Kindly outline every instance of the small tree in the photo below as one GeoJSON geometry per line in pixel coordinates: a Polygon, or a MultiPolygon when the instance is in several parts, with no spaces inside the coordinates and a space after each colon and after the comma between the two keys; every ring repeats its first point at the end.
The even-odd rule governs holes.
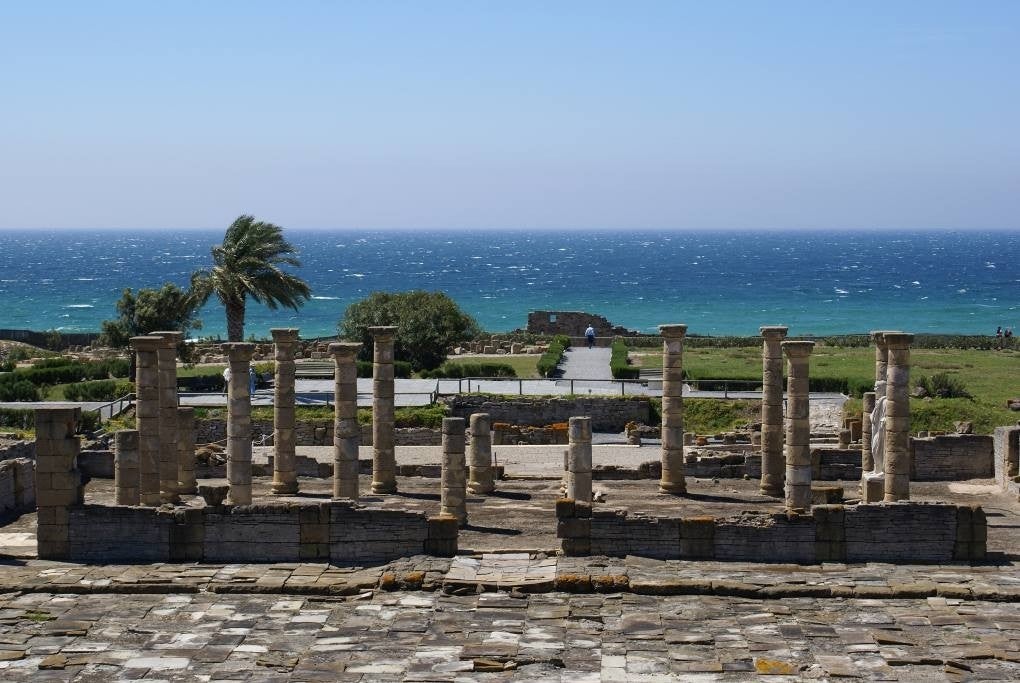
{"type": "Polygon", "coordinates": [[[372,357],[372,339],[367,328],[371,326],[392,325],[397,327],[394,350],[396,359],[410,362],[414,370],[435,369],[445,360],[447,349],[457,342],[476,336],[480,332],[477,322],[444,293],[416,290],[396,293],[376,292],[364,299],[350,305],[338,325],[338,333],[342,338],[363,343],[361,358],[366,360],[372,357]]]}
{"type": "Polygon", "coordinates": [[[135,294],[130,288],[125,290],[116,305],[118,315],[116,319],[103,321],[100,343],[114,347],[126,347],[131,337],[159,330],[178,330],[186,334],[191,330],[201,328],[201,322],[196,316],[201,303],[199,298],[171,283],[165,283],[161,289],[142,288],[135,294]]]}

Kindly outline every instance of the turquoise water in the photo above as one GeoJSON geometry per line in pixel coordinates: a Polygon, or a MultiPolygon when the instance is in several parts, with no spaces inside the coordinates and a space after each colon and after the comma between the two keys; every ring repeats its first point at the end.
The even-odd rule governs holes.
{"type": "MultiPolygon", "coordinates": [[[[266,335],[271,326],[298,326],[306,337],[333,334],[346,305],[376,290],[428,289],[445,291],[491,332],[525,327],[528,310],[582,310],[603,314],[616,324],[647,333],[666,322],[684,322],[694,334],[757,334],[759,324],[787,324],[794,334],[854,333],[885,327],[917,332],[992,334],[997,326],[1020,328],[1020,232],[849,233],[757,232],[696,233],[686,232],[373,232],[288,230],[285,235],[301,250],[301,274],[311,285],[314,297],[298,312],[249,305],[246,334],[266,335]]],[[[221,239],[224,231],[78,232],[0,231],[0,328],[98,330],[101,320],[112,317],[122,288],[155,287],[166,281],[185,285],[192,270],[210,264],[209,248],[221,239]]],[[[214,300],[202,311],[203,335],[225,335],[223,311],[214,300]]]]}

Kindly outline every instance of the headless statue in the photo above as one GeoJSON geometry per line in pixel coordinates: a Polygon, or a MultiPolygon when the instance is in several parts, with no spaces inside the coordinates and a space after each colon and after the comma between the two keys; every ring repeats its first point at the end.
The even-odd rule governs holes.
{"type": "Polygon", "coordinates": [[[871,414],[872,434],[872,447],[873,469],[869,474],[873,476],[883,475],[884,471],[884,450],[886,423],[886,407],[887,403],[886,388],[886,381],[876,382],[875,389],[877,397],[874,409],[871,414]]]}

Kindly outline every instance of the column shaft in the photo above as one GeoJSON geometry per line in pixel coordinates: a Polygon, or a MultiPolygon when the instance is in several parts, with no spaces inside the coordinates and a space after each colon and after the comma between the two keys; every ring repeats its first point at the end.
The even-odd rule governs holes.
{"type": "Polygon", "coordinates": [[[763,372],[762,397],[761,468],[760,491],[763,495],[778,497],[784,496],[785,474],[785,460],[783,448],[783,356],[781,344],[789,328],[780,326],[760,327],[763,338],[762,361],[763,372]]]}
{"type": "Polygon", "coordinates": [[[875,392],[864,392],[862,399],[862,427],[861,434],[862,456],[862,473],[869,472],[874,469],[874,465],[871,442],[873,433],[871,415],[874,409],[876,400],[876,396],[875,392]]]}
{"type": "Polygon", "coordinates": [[[120,430],[115,433],[115,458],[114,473],[116,497],[116,505],[139,506],[139,473],[138,469],[139,455],[139,434],[137,430],[120,430]]]}
{"type": "Polygon", "coordinates": [[[196,439],[195,430],[194,407],[178,407],[178,471],[179,493],[193,495],[197,493],[197,483],[195,465],[195,443],[196,439]]]}
{"type": "Polygon", "coordinates": [[[252,471],[251,408],[249,384],[249,368],[255,344],[239,342],[230,342],[222,345],[224,353],[228,358],[230,377],[228,385],[227,440],[227,476],[229,487],[227,503],[233,505],[249,505],[252,501],[252,471]]]}
{"type": "Polygon", "coordinates": [[[592,430],[590,417],[570,417],[568,427],[568,443],[566,475],[566,497],[581,502],[590,503],[592,498],[592,430]]]}
{"type": "Polygon", "coordinates": [[[373,367],[373,471],[372,492],[377,494],[388,493],[395,493],[397,489],[396,478],[394,400],[394,335],[397,328],[389,326],[369,327],[374,339],[373,367]]]}
{"type": "Polygon", "coordinates": [[[176,364],[177,346],[183,337],[182,333],[175,331],[157,331],[149,335],[160,337],[163,341],[157,352],[157,359],[159,391],[159,475],[160,499],[162,503],[177,504],[180,500],[178,489],[179,460],[177,414],[178,401],[176,364]]]}
{"type": "Polygon", "coordinates": [[[884,336],[888,351],[888,361],[886,381],[887,391],[885,449],[885,482],[884,501],[909,500],[910,454],[910,421],[911,417],[909,398],[910,345],[914,339],[912,334],[887,332],[884,336]]]}
{"type": "Polygon", "coordinates": [[[54,560],[70,560],[70,506],[82,503],[82,490],[80,476],[76,466],[76,459],[80,451],[80,442],[75,432],[80,419],[81,409],[77,408],[51,408],[35,410],[36,444],[36,462],[37,552],[39,559],[54,560]]]}
{"type": "Polygon", "coordinates": [[[361,436],[360,426],[357,419],[357,379],[356,356],[362,345],[357,343],[331,343],[328,348],[334,359],[335,401],[333,490],[333,498],[348,498],[354,500],[359,499],[359,448],[361,436]]]}
{"type": "Polygon", "coordinates": [[[442,425],[441,507],[439,514],[456,517],[461,526],[467,525],[466,491],[465,426],[463,418],[444,418],[442,425]]]}
{"type": "Polygon", "coordinates": [[[296,471],[295,404],[295,352],[298,339],[298,330],[289,328],[275,328],[270,330],[275,343],[274,428],[274,467],[272,493],[279,495],[288,495],[296,493],[299,488],[296,471]]]}
{"type": "Polygon", "coordinates": [[[132,337],[131,342],[136,354],[136,381],[135,394],[136,426],[139,436],[139,496],[141,505],[152,506],[160,506],[160,400],[157,351],[162,342],[161,338],[153,336],[132,337]]]}
{"type": "Polygon", "coordinates": [[[491,427],[489,415],[485,413],[475,413],[470,416],[469,423],[470,438],[469,447],[469,473],[468,490],[473,494],[484,494],[492,492],[495,488],[494,468],[492,466],[492,448],[491,427]]]}
{"type": "Polygon", "coordinates": [[[669,494],[686,494],[684,468],[683,423],[683,404],[682,400],[683,380],[683,340],[686,333],[687,325],[664,325],[659,327],[663,340],[663,365],[661,438],[662,436],[660,493],[669,494]]]}
{"type": "Polygon", "coordinates": [[[781,344],[788,360],[787,410],[785,442],[786,472],[785,492],[787,508],[791,510],[809,510],[811,506],[811,488],[812,472],[810,452],[809,358],[815,343],[807,341],[786,341],[781,344]]]}

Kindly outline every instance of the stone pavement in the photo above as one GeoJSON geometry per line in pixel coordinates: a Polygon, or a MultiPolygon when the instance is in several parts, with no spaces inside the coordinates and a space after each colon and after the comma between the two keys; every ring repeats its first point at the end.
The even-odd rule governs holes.
{"type": "Polygon", "coordinates": [[[979,603],[940,598],[906,600],[816,599],[754,600],[708,596],[661,597],[620,593],[587,595],[494,593],[454,595],[413,591],[330,597],[201,594],[80,596],[48,593],[0,596],[0,676],[5,681],[386,681],[736,681],[757,680],[780,681],[845,678],[912,681],[1017,680],[1020,676],[1020,610],[1013,604],[979,603]]]}
{"type": "Polygon", "coordinates": [[[562,379],[613,380],[610,367],[611,349],[598,347],[589,349],[585,345],[571,348],[565,351],[563,361],[561,365],[562,379]]]}

